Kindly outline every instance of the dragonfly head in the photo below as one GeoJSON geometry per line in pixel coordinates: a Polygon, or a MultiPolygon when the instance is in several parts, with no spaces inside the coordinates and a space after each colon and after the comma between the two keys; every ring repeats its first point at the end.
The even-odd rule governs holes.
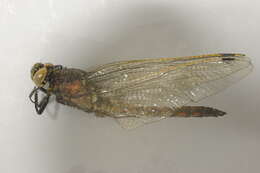
{"type": "Polygon", "coordinates": [[[49,63],[47,64],[37,63],[35,64],[34,64],[31,70],[31,78],[37,87],[43,87],[48,81],[48,77],[54,66],[53,64],[49,64],[49,63]]]}
{"type": "Polygon", "coordinates": [[[43,112],[47,105],[48,104],[50,95],[51,95],[49,86],[45,86],[51,81],[51,75],[54,71],[58,69],[62,69],[62,66],[58,65],[54,65],[49,63],[44,64],[42,63],[37,63],[35,64],[34,64],[31,70],[31,78],[35,84],[36,85],[32,91],[29,96],[30,100],[34,103],[35,107],[37,113],[40,114],[43,112]],[[43,99],[39,100],[38,93],[38,91],[43,91],[41,92],[45,93],[45,97],[43,99]]]}

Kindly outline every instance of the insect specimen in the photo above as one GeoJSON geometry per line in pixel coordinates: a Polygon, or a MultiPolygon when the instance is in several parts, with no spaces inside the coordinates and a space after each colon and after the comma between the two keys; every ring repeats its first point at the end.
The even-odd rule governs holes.
{"type": "Polygon", "coordinates": [[[218,92],[244,77],[252,70],[252,65],[250,59],[242,54],[234,54],[213,54],[196,56],[169,58],[146,59],[115,62],[99,66],[89,71],[84,71],[79,69],[69,68],[58,65],[36,63],[31,70],[31,77],[36,85],[29,97],[34,104],[37,113],[41,114],[47,106],[50,96],[55,95],[58,103],[74,107],[82,110],[86,112],[95,112],[97,116],[107,116],[115,118],[123,128],[133,128],[141,125],[147,123],[170,117],[215,117],[224,115],[225,112],[209,107],[197,106],[187,106],[188,103],[195,102],[218,92]],[[44,92],[45,96],[39,101],[38,91],[44,92]]]}

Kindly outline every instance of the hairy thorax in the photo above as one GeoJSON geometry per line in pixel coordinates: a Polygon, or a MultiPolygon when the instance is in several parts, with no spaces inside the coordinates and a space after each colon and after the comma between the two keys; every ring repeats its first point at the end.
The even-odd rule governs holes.
{"type": "Polygon", "coordinates": [[[70,69],[64,68],[59,71],[55,72],[52,77],[53,80],[52,80],[51,84],[52,92],[56,97],[57,102],[67,105],[75,107],[83,110],[87,112],[92,112],[93,110],[93,104],[95,101],[95,94],[94,87],[87,80],[87,76],[89,75],[85,72],[81,70],[75,69],[70,69]]]}

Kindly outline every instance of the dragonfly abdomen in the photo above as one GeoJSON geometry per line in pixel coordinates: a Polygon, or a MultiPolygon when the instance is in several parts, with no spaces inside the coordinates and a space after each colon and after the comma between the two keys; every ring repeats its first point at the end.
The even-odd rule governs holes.
{"type": "Polygon", "coordinates": [[[111,103],[103,100],[101,103],[94,106],[94,112],[98,112],[96,113],[101,114],[104,116],[119,117],[139,117],[143,116],[150,117],[215,117],[222,116],[226,113],[225,112],[212,108],[208,107],[198,106],[184,106],[178,109],[174,109],[170,107],[148,106],[140,106],[129,104],[120,103],[114,104],[111,103]]]}
{"type": "Polygon", "coordinates": [[[217,109],[211,108],[212,107],[196,106],[184,106],[174,111],[174,112],[172,116],[175,117],[216,117],[225,115],[226,113],[217,109]]]}

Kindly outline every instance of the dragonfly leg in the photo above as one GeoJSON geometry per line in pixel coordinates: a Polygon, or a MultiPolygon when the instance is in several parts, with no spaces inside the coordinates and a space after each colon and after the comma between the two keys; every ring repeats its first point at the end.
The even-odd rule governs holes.
{"type": "Polygon", "coordinates": [[[46,107],[49,101],[50,94],[48,94],[47,90],[43,88],[38,88],[36,86],[30,94],[29,97],[32,103],[34,103],[36,112],[39,114],[42,114],[46,107]],[[40,89],[42,92],[46,94],[41,100],[39,103],[39,99],[38,92],[40,89]],[[34,95],[34,100],[33,98],[34,95]]]}

